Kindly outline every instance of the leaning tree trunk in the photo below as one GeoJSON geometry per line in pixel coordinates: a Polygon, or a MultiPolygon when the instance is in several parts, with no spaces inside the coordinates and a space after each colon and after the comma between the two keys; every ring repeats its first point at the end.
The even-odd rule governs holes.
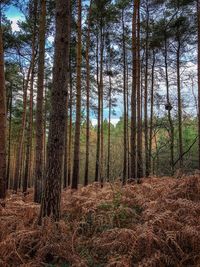
{"type": "Polygon", "coordinates": [[[49,136],[47,150],[47,159],[45,179],[44,192],[40,213],[39,223],[41,223],[42,217],[51,216],[55,220],[60,220],[61,187],[61,181],[63,166],[63,158],[65,138],[66,109],[67,85],[69,74],[69,66],[68,68],[69,57],[68,53],[69,39],[68,24],[70,13],[69,6],[70,0],[56,0],[56,25],[55,48],[54,60],[53,77],[53,84],[51,98],[51,108],[49,132],[49,136]]]}
{"type": "Polygon", "coordinates": [[[72,189],[76,189],[78,188],[79,176],[80,154],[80,134],[81,114],[81,68],[82,60],[81,51],[82,47],[81,42],[81,15],[82,5],[81,0],[77,0],[78,8],[78,33],[77,52],[77,83],[76,88],[77,92],[76,101],[76,120],[75,131],[74,150],[74,159],[73,170],[72,185],[72,189]]]}
{"type": "Polygon", "coordinates": [[[2,31],[1,24],[1,20],[0,23],[0,199],[4,199],[6,196],[6,97],[5,82],[4,63],[3,46],[2,31]]]}
{"type": "Polygon", "coordinates": [[[35,177],[35,182],[34,201],[38,203],[42,202],[41,201],[42,193],[43,167],[44,169],[43,147],[43,126],[44,128],[43,121],[43,104],[44,82],[44,78],[45,56],[45,42],[46,20],[46,0],[41,0],[41,10],[40,14],[39,31],[39,49],[38,70],[38,74],[37,95],[36,118],[36,154],[35,177]]]}

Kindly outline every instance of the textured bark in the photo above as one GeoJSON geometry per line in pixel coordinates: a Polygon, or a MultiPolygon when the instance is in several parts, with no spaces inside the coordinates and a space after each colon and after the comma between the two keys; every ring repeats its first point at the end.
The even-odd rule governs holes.
{"type": "Polygon", "coordinates": [[[145,176],[148,177],[149,175],[150,170],[149,161],[148,142],[148,102],[148,71],[149,53],[149,13],[148,0],[147,0],[146,5],[146,17],[147,15],[146,22],[146,29],[145,48],[145,79],[144,98],[144,127],[145,145],[145,176]]]}
{"type": "Polygon", "coordinates": [[[68,148],[68,186],[70,186],[71,182],[71,178],[72,174],[71,176],[72,162],[72,110],[73,100],[72,83],[71,66],[71,58],[69,63],[70,77],[70,99],[69,106],[70,104],[69,117],[69,130],[68,128],[69,133],[68,148]]]}
{"type": "Polygon", "coordinates": [[[199,163],[199,170],[200,168],[200,0],[197,0],[197,7],[198,23],[198,132],[199,138],[198,147],[199,163]]]}
{"type": "Polygon", "coordinates": [[[126,183],[127,175],[127,144],[128,140],[127,135],[127,102],[126,104],[127,98],[127,87],[126,74],[126,48],[125,33],[125,29],[124,14],[124,10],[122,10],[122,29],[123,33],[122,33],[123,51],[123,96],[124,114],[124,119],[123,140],[124,144],[123,151],[124,152],[123,159],[123,172],[122,183],[124,184],[126,183]]]}
{"type": "Polygon", "coordinates": [[[12,122],[12,113],[13,97],[13,90],[11,85],[10,99],[9,102],[9,106],[7,110],[7,113],[9,108],[9,121],[8,138],[8,153],[7,151],[8,155],[7,161],[6,174],[6,189],[10,188],[9,187],[10,179],[10,175],[11,169],[10,171],[11,163],[11,138],[12,122]]]}
{"type": "MultiPolygon", "coordinates": [[[[173,176],[174,170],[174,129],[172,117],[171,113],[171,109],[168,109],[168,118],[170,129],[170,159],[171,173],[173,176]]],[[[166,89],[167,93],[166,91],[167,104],[170,104],[169,86],[168,66],[168,57],[167,44],[167,40],[165,35],[165,52],[164,56],[165,64],[165,71],[166,89]]]]}
{"type": "Polygon", "coordinates": [[[4,61],[3,42],[2,35],[1,20],[0,23],[0,199],[4,199],[6,196],[6,97],[5,80],[4,65],[4,61]]]}
{"type": "MultiPolygon", "coordinates": [[[[107,152],[108,156],[107,163],[107,180],[109,183],[110,179],[110,166],[111,150],[111,116],[112,100],[112,87],[111,70],[111,55],[110,55],[109,56],[109,67],[108,71],[110,72],[109,77],[109,93],[108,97],[109,101],[108,108],[109,108],[108,125],[108,139],[107,152]]],[[[110,47],[109,48],[109,54],[110,54],[110,47]]]]}
{"type": "Polygon", "coordinates": [[[79,175],[80,155],[80,134],[81,114],[81,67],[82,61],[81,48],[82,50],[81,37],[82,33],[81,32],[81,24],[82,18],[81,20],[82,6],[81,0],[77,0],[78,10],[78,26],[77,47],[77,74],[76,95],[76,122],[75,129],[74,150],[74,159],[73,170],[72,185],[72,189],[78,189],[79,175]]]}
{"type": "Polygon", "coordinates": [[[90,0],[90,5],[88,17],[88,23],[86,47],[86,150],[85,169],[84,182],[84,186],[87,186],[88,184],[89,165],[89,154],[90,136],[90,60],[89,56],[90,42],[90,29],[91,23],[92,5],[92,0],[90,0]]]}
{"type": "Polygon", "coordinates": [[[149,174],[152,170],[152,146],[153,130],[153,121],[154,105],[154,80],[155,64],[155,52],[153,49],[153,59],[151,73],[151,98],[150,115],[150,121],[149,138],[149,174]]]}
{"type": "Polygon", "coordinates": [[[34,201],[38,203],[42,202],[41,201],[42,193],[43,171],[44,169],[43,146],[43,126],[44,128],[43,119],[43,106],[44,84],[44,78],[45,56],[45,43],[46,21],[46,0],[41,0],[40,4],[41,12],[40,10],[39,32],[39,50],[38,69],[38,73],[37,94],[36,117],[36,155],[35,176],[35,180],[34,201]]]}
{"type": "Polygon", "coordinates": [[[32,66],[32,70],[30,84],[30,90],[29,109],[29,119],[27,133],[27,139],[26,156],[25,171],[23,179],[23,190],[24,194],[27,190],[28,184],[29,178],[30,180],[30,175],[32,163],[32,148],[33,128],[33,90],[34,84],[35,64],[35,60],[36,50],[35,52],[36,46],[36,30],[37,14],[38,0],[35,0],[33,4],[33,26],[32,45],[32,61],[33,59],[32,66]]]}
{"type": "Polygon", "coordinates": [[[56,0],[56,25],[55,48],[54,58],[53,79],[53,84],[51,98],[51,110],[50,117],[49,136],[47,150],[47,164],[46,168],[44,192],[40,213],[39,223],[41,223],[42,217],[49,216],[56,220],[60,219],[61,186],[62,169],[63,165],[63,159],[65,136],[66,110],[67,84],[67,80],[69,69],[65,68],[68,66],[68,58],[69,34],[68,30],[69,4],[69,0],[56,0]]]}
{"type": "Polygon", "coordinates": [[[130,175],[130,180],[136,178],[136,71],[137,67],[136,54],[137,56],[136,49],[136,35],[137,37],[136,30],[137,15],[136,8],[136,2],[138,1],[134,1],[134,6],[132,24],[132,65],[133,63],[132,70],[132,86],[131,105],[131,135],[130,154],[130,165],[131,170],[130,175]]]}
{"type": "Polygon", "coordinates": [[[14,178],[13,190],[16,194],[19,186],[19,182],[21,181],[21,170],[23,154],[23,147],[25,131],[26,122],[27,110],[27,94],[30,78],[31,71],[33,66],[33,57],[32,57],[30,66],[29,67],[26,80],[24,83],[23,90],[23,110],[21,124],[21,128],[19,133],[18,142],[17,155],[15,167],[14,178]]]}
{"type": "Polygon", "coordinates": [[[183,168],[183,156],[182,158],[183,152],[183,146],[182,129],[182,107],[181,90],[180,72],[180,52],[181,42],[179,36],[179,32],[177,37],[178,41],[178,44],[176,56],[177,70],[177,86],[178,104],[178,126],[179,144],[179,159],[180,157],[179,166],[181,168],[183,168]]]}
{"type": "Polygon", "coordinates": [[[101,95],[99,81],[99,41],[98,32],[97,35],[97,43],[96,54],[97,74],[97,80],[98,98],[98,104],[97,127],[97,141],[96,154],[96,158],[95,175],[95,181],[97,182],[99,181],[99,177],[100,161],[100,144],[101,126],[101,95]]]}
{"type": "MultiPolygon", "coordinates": [[[[104,93],[103,76],[103,65],[104,47],[104,38],[103,27],[103,23],[101,20],[100,33],[100,86],[100,107],[101,121],[100,125],[101,129],[100,148],[100,169],[99,174],[101,186],[103,186],[104,180],[104,126],[103,128],[104,122],[104,115],[103,108],[104,104],[103,97],[104,93]]],[[[102,21],[102,18],[101,19],[102,21]]]]}
{"type": "Polygon", "coordinates": [[[137,179],[141,178],[143,175],[143,171],[142,152],[142,125],[141,106],[141,96],[140,77],[140,1],[136,1],[137,17],[137,35],[136,42],[137,40],[136,51],[136,55],[137,59],[136,66],[136,79],[137,97],[137,179]]]}
{"type": "MultiPolygon", "coordinates": [[[[68,177],[68,96],[67,94],[66,105],[66,113],[67,111],[66,117],[66,121],[65,138],[65,145],[64,160],[63,177],[63,188],[67,188],[68,182],[67,183],[68,177]]],[[[67,89],[68,91],[68,88],[67,89]]]]}

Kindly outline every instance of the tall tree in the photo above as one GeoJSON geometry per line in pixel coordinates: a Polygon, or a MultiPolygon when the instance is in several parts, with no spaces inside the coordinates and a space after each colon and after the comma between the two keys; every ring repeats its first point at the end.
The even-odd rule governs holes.
{"type": "Polygon", "coordinates": [[[199,142],[198,147],[199,145],[198,149],[199,157],[199,170],[200,168],[200,0],[197,0],[197,10],[198,26],[198,128],[199,142]]]}
{"type": "Polygon", "coordinates": [[[90,135],[90,63],[89,52],[90,46],[91,40],[90,42],[91,20],[92,4],[92,0],[90,0],[90,4],[88,18],[87,32],[86,51],[86,73],[87,71],[86,78],[86,114],[86,150],[85,169],[84,184],[85,186],[88,185],[88,181],[89,163],[89,153],[90,135]]]}
{"type": "Polygon", "coordinates": [[[130,159],[131,169],[130,178],[133,179],[136,177],[136,93],[137,85],[136,81],[137,75],[136,76],[137,64],[137,59],[136,61],[137,53],[137,49],[136,51],[137,45],[136,41],[137,35],[136,27],[137,19],[137,1],[134,1],[133,9],[132,26],[132,66],[132,86],[131,105],[131,144],[130,155],[131,153],[130,159]]]}
{"type": "Polygon", "coordinates": [[[44,135],[43,126],[44,128],[43,121],[43,106],[44,84],[44,78],[45,56],[45,44],[46,22],[46,0],[41,0],[40,3],[40,11],[39,34],[39,49],[38,68],[38,72],[37,95],[36,118],[36,154],[35,177],[35,182],[34,201],[39,203],[41,202],[42,186],[44,162],[43,157],[43,146],[44,148],[43,139],[43,133],[44,135]]]}
{"type": "Polygon", "coordinates": [[[72,189],[76,189],[78,188],[79,176],[80,154],[80,134],[81,114],[81,74],[82,54],[81,55],[82,46],[81,42],[82,36],[81,30],[82,12],[82,5],[81,0],[77,0],[78,10],[78,21],[77,26],[78,24],[77,35],[77,74],[76,95],[76,121],[75,130],[74,151],[74,159],[73,170],[72,185],[72,189]]]}
{"type": "Polygon", "coordinates": [[[33,128],[33,89],[34,85],[35,67],[36,47],[36,39],[37,21],[38,1],[39,0],[34,0],[33,5],[33,6],[30,11],[31,12],[32,20],[32,51],[33,63],[31,76],[30,83],[30,88],[29,107],[29,119],[27,133],[27,138],[26,157],[25,170],[23,180],[23,192],[25,193],[27,190],[28,185],[28,181],[30,177],[31,168],[32,164],[32,148],[33,128]]]}
{"type": "Polygon", "coordinates": [[[61,188],[61,183],[65,137],[66,109],[67,85],[69,74],[69,34],[68,27],[70,12],[70,0],[56,0],[56,24],[55,47],[54,59],[53,78],[53,86],[51,96],[51,108],[49,132],[49,136],[47,148],[47,159],[45,179],[44,192],[40,213],[39,224],[41,222],[42,217],[51,216],[55,220],[59,220],[60,216],[61,188]]]}
{"type": "Polygon", "coordinates": [[[5,83],[4,62],[3,41],[2,35],[1,14],[1,5],[0,8],[0,199],[4,199],[6,196],[6,98],[5,83]]]}

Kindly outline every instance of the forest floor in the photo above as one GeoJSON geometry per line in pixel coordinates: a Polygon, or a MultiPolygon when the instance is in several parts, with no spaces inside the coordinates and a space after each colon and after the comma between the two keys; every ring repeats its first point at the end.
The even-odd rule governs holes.
{"type": "Polygon", "coordinates": [[[86,188],[82,188],[75,192],[67,190],[62,193],[62,218],[60,222],[54,223],[49,219],[45,219],[43,226],[37,226],[37,220],[40,206],[32,202],[33,194],[32,190],[25,198],[22,194],[15,195],[9,194],[4,207],[0,207],[0,267],[25,266],[64,266],[83,267],[87,266],[96,267],[119,267],[138,266],[142,267],[183,266],[200,266],[200,177],[196,175],[178,179],[174,178],[155,178],[143,179],[141,184],[130,184],[122,188],[119,183],[108,184],[102,189],[95,183],[86,188]]]}

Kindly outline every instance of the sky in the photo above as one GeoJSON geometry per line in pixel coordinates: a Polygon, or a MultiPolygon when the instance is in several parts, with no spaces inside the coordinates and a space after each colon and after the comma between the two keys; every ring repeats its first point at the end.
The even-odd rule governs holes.
{"type": "Polygon", "coordinates": [[[17,22],[20,20],[23,20],[24,16],[23,15],[18,9],[13,6],[10,6],[10,7],[6,9],[5,13],[7,18],[12,22],[12,27],[13,31],[18,31],[19,29],[17,22]]]}

